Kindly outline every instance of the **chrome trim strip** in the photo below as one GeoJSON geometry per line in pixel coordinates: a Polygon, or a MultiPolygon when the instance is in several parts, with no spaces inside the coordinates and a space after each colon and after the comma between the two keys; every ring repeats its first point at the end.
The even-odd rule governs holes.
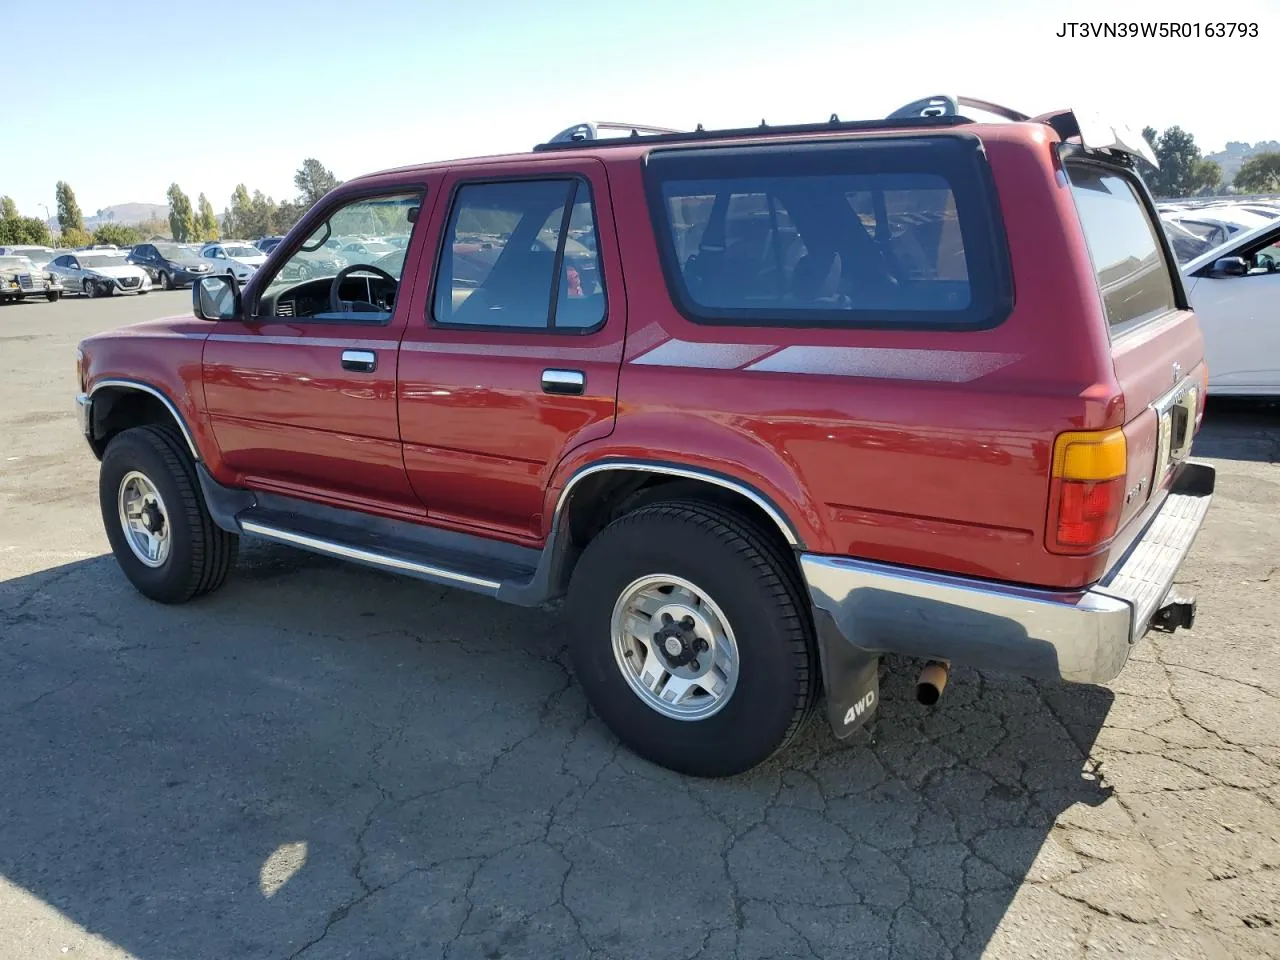
{"type": "Polygon", "coordinates": [[[95,384],[89,395],[90,400],[101,389],[111,387],[137,390],[151,395],[162,402],[177,424],[193,458],[197,461],[201,460],[200,453],[186,424],[177,408],[169,398],[157,389],[147,384],[134,381],[115,379],[101,380],[95,384]]]}
{"type": "Polygon", "coordinates": [[[765,498],[750,488],[737,482],[705,471],[659,464],[620,460],[594,464],[581,469],[570,478],[560,496],[556,508],[551,529],[556,530],[563,509],[575,485],[587,477],[601,472],[617,470],[629,470],[703,481],[740,494],[744,496],[762,509],[775,523],[789,544],[794,547],[802,546],[788,520],[765,498]]]}
{"type": "Polygon", "coordinates": [[[496,593],[501,584],[500,582],[391,556],[261,524],[250,520],[244,520],[239,522],[243,533],[277,541],[317,552],[392,570],[411,573],[477,588],[484,591],[496,593]]]}
{"type": "Polygon", "coordinates": [[[91,398],[83,392],[76,396],[77,413],[82,432],[87,439],[91,439],[91,430],[92,422],[91,418],[92,402],[91,398]]]}

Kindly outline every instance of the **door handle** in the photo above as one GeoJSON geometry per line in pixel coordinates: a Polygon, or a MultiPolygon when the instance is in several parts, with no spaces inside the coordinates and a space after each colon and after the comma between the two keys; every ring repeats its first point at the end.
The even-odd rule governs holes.
{"type": "Polygon", "coordinates": [[[377,362],[376,354],[372,351],[360,350],[344,350],[341,356],[341,364],[343,369],[358,372],[372,372],[376,370],[377,362]]]}
{"type": "Polygon", "coordinates": [[[582,395],[585,387],[585,375],[582,371],[559,369],[545,369],[542,373],[541,382],[543,391],[547,393],[567,395],[582,395]]]}

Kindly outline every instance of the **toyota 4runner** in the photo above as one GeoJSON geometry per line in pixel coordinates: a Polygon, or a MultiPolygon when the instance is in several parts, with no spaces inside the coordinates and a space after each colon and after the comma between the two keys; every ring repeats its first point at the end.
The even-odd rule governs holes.
{"type": "Polygon", "coordinates": [[[708,777],[745,771],[786,745],[821,700],[836,737],[847,737],[876,711],[880,657],[894,653],[927,661],[918,690],[926,702],[941,694],[950,664],[1085,684],[1112,680],[1146,631],[1191,626],[1195,604],[1170,588],[1210,505],[1215,470],[1187,456],[1205,409],[1202,340],[1171,251],[1133,160],[1151,153],[1139,136],[1062,111],[1034,118],[980,101],[940,97],[914,103],[885,119],[693,132],[580,124],[524,155],[427,164],[347,181],[314,206],[244,287],[225,275],[197,280],[191,316],[158,320],[86,339],[78,352],[81,425],[100,466],[101,513],[119,567],[147,598],[177,604],[221,586],[243,536],[263,538],[532,607],[564,596],[576,675],[596,712],[632,750],[675,770],[708,777]],[[317,273],[336,237],[409,236],[391,253],[317,273]]]}

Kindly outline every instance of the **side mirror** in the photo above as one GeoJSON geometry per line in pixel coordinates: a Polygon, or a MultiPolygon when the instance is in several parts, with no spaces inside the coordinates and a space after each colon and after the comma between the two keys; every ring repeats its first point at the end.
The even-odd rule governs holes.
{"type": "Polygon", "coordinates": [[[235,278],[227,275],[201,277],[193,286],[193,313],[198,319],[214,321],[234,319],[240,314],[240,290],[235,278]]]}
{"type": "Polygon", "coordinates": [[[1212,264],[1209,273],[1209,277],[1222,278],[1248,275],[1250,268],[1248,263],[1243,257],[1226,257],[1219,259],[1212,264]]]}

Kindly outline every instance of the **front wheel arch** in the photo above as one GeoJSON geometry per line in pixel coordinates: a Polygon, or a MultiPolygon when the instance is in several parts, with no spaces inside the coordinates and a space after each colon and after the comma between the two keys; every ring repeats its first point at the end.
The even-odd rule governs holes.
{"type": "Polygon", "coordinates": [[[161,391],[147,384],[124,381],[105,381],[96,385],[91,393],[92,405],[89,442],[96,456],[101,459],[111,439],[125,430],[139,426],[159,426],[170,427],[179,433],[194,461],[202,460],[194,438],[183,417],[171,400],[161,391]]]}

